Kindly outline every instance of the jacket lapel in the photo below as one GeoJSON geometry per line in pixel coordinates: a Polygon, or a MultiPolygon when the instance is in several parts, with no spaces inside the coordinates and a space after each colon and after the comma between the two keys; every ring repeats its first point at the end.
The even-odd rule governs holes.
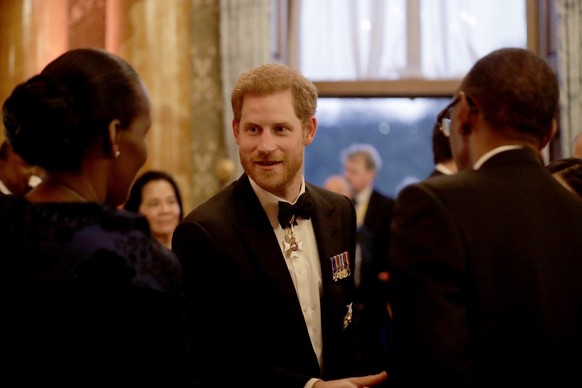
{"type": "MultiPolygon", "coordinates": [[[[339,212],[335,210],[331,203],[321,196],[307,184],[307,189],[311,194],[315,204],[315,210],[312,222],[318,246],[321,270],[323,288],[322,305],[322,324],[326,325],[329,321],[338,324],[343,321],[343,316],[347,310],[347,306],[343,305],[345,299],[344,290],[340,283],[333,280],[332,266],[330,258],[345,251],[342,247],[348,246],[347,242],[340,240],[340,227],[346,227],[341,221],[339,212]]],[[[350,257],[350,266],[353,271],[353,257],[350,257]]],[[[326,349],[325,342],[324,349],[326,349]]]]}
{"type": "Polygon", "coordinates": [[[334,210],[330,203],[320,196],[313,190],[309,190],[312,196],[315,205],[315,209],[312,221],[318,247],[318,251],[321,265],[322,279],[325,285],[327,280],[332,279],[331,264],[329,258],[341,252],[338,252],[339,246],[335,238],[339,232],[339,222],[333,222],[332,214],[334,210]]]}
{"type": "Polygon", "coordinates": [[[247,176],[243,175],[236,184],[233,191],[237,211],[236,220],[233,221],[234,227],[238,230],[260,264],[279,291],[284,301],[293,311],[298,323],[307,330],[297,295],[288,269],[271,225],[267,216],[251,186],[247,176]]]}
{"type": "MultiPolygon", "coordinates": [[[[237,208],[236,218],[233,222],[234,227],[238,231],[260,265],[272,281],[280,294],[284,303],[289,307],[295,319],[295,324],[301,327],[304,332],[305,344],[313,351],[301,308],[288,268],[268,218],[253,190],[247,176],[243,175],[235,185],[233,189],[233,197],[237,208]]],[[[344,290],[341,283],[333,281],[330,258],[346,250],[341,248],[350,244],[341,240],[341,216],[331,203],[319,194],[311,185],[307,184],[306,190],[310,192],[314,201],[315,209],[312,222],[317,243],[322,277],[323,293],[321,301],[324,359],[330,358],[329,352],[333,352],[338,345],[335,341],[339,332],[343,330],[342,326],[343,318],[348,308],[343,304],[345,299],[344,290]]],[[[317,362],[313,352],[313,362],[317,362]]]]}

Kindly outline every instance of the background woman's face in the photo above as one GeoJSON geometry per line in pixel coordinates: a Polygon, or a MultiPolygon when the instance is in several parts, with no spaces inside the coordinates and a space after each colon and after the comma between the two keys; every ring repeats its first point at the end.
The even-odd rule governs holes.
{"type": "Polygon", "coordinates": [[[171,235],[178,224],[180,220],[180,206],[176,197],[176,194],[171,184],[165,180],[156,180],[148,182],[143,188],[142,193],[142,200],[138,211],[148,219],[152,233],[156,236],[171,235]]]}

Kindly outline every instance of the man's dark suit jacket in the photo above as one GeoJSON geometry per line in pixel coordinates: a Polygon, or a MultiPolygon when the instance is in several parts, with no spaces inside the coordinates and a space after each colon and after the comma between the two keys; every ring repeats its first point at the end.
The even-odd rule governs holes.
{"type": "MultiPolygon", "coordinates": [[[[390,247],[390,226],[394,204],[394,200],[382,194],[375,190],[372,190],[363,224],[361,228],[363,257],[361,288],[360,292],[367,295],[363,297],[368,298],[378,297],[377,292],[383,287],[379,283],[377,276],[378,272],[388,271],[388,259],[390,247]]],[[[387,303],[386,299],[383,299],[382,303],[387,303]]]]}
{"type": "Polygon", "coordinates": [[[363,223],[358,229],[357,237],[361,256],[361,267],[360,282],[356,289],[356,302],[358,317],[356,324],[357,333],[356,344],[358,351],[358,375],[365,375],[379,372],[388,369],[388,351],[390,332],[390,319],[387,309],[389,299],[387,282],[378,279],[379,272],[388,271],[390,240],[390,226],[394,204],[394,200],[374,190],[370,197],[363,223]]]}
{"type": "Polygon", "coordinates": [[[499,153],[486,162],[479,170],[459,172],[455,175],[431,178],[405,188],[397,198],[392,227],[392,274],[395,352],[394,357],[395,366],[389,375],[391,383],[409,386],[431,385],[518,386],[542,385],[557,386],[569,381],[574,385],[581,384],[582,346],[582,201],[562,187],[542,166],[533,151],[521,149],[499,153]]]}
{"type": "Polygon", "coordinates": [[[348,251],[352,273],[355,248],[355,210],[346,197],[306,184],[306,191],[311,193],[315,206],[315,213],[312,218],[321,263],[322,287],[321,307],[323,348],[323,366],[321,371],[310,339],[296,292],[278,241],[267,216],[251,186],[248,177],[244,175],[190,213],[175,230],[172,243],[173,249],[183,263],[184,278],[191,307],[193,330],[193,352],[197,355],[196,374],[201,387],[226,387],[243,386],[266,387],[303,387],[310,377],[329,379],[349,376],[352,353],[350,346],[351,324],[345,331],[343,325],[353,293],[353,276],[333,281],[330,257],[348,251]]]}

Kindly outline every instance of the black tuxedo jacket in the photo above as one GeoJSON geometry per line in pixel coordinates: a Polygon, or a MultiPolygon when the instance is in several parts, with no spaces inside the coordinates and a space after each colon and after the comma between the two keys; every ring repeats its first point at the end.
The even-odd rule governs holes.
{"type": "Polygon", "coordinates": [[[375,190],[372,190],[363,224],[359,229],[358,234],[362,255],[362,266],[361,281],[358,293],[363,299],[368,301],[372,299],[380,301],[382,303],[387,303],[386,296],[385,284],[377,279],[377,273],[388,270],[388,261],[390,245],[390,226],[394,204],[394,200],[386,196],[375,190]]]}
{"type": "Polygon", "coordinates": [[[545,169],[531,150],[521,149],[499,153],[488,160],[479,170],[460,172],[452,176],[435,177],[405,188],[397,198],[392,226],[392,266],[395,366],[388,378],[393,384],[420,386],[426,382],[434,386],[455,385],[493,386],[497,384],[519,386],[547,384],[552,386],[580,385],[582,379],[579,372],[582,359],[582,201],[562,187],[545,169]]]}
{"type": "Polygon", "coordinates": [[[349,376],[352,352],[350,345],[351,326],[344,330],[343,324],[354,290],[352,275],[339,281],[333,281],[330,257],[348,251],[352,273],[355,247],[355,210],[346,197],[306,184],[306,191],[311,193],[316,209],[312,219],[321,263],[322,285],[321,305],[323,349],[323,366],[320,370],[310,339],[293,283],[271,224],[250,184],[248,177],[244,175],[190,213],[174,231],[172,246],[183,265],[184,277],[192,314],[193,352],[198,356],[195,365],[199,386],[223,387],[243,386],[278,387],[302,387],[309,378],[335,378],[349,376]]]}

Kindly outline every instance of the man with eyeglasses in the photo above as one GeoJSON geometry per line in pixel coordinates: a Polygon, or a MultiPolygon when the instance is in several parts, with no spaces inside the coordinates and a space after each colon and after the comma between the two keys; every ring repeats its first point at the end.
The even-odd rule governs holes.
{"type": "Polygon", "coordinates": [[[582,345],[582,202],[562,187],[543,166],[540,150],[547,145],[557,129],[558,85],[554,72],[542,58],[524,49],[508,48],[494,51],[477,62],[463,80],[451,103],[438,117],[440,128],[449,137],[453,155],[460,172],[454,175],[434,177],[405,188],[397,198],[392,225],[391,275],[394,328],[394,368],[387,379],[395,386],[455,386],[459,385],[480,386],[577,385],[581,384],[582,345]]]}

